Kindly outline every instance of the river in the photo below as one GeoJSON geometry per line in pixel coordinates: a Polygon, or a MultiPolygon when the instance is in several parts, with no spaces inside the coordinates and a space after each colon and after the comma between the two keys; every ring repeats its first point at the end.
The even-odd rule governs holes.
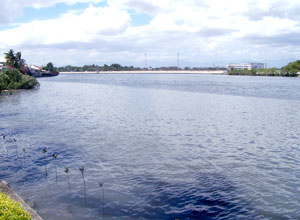
{"type": "Polygon", "coordinates": [[[0,96],[0,134],[6,134],[6,143],[0,139],[0,179],[6,180],[45,220],[148,219],[300,219],[300,78],[170,74],[132,74],[77,74],[38,79],[41,85],[38,90],[20,91],[0,96]],[[69,168],[70,189],[65,171],[65,167],[69,168]],[[80,169],[84,165],[84,182],[80,169]],[[56,161],[52,156],[53,152],[58,154],[56,161]],[[46,147],[47,152],[44,156],[42,150],[46,147]]]}

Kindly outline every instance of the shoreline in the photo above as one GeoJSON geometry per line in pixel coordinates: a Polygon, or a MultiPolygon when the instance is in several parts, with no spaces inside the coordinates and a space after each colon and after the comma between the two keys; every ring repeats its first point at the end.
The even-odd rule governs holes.
{"type": "Polygon", "coordinates": [[[60,72],[59,74],[63,75],[66,74],[200,74],[219,75],[227,75],[227,71],[225,70],[182,70],[173,70],[175,71],[169,70],[161,70],[157,71],[153,70],[152,71],[148,70],[142,70],[140,71],[96,71],[76,72],[60,72]]]}
{"type": "Polygon", "coordinates": [[[33,220],[43,220],[37,213],[34,209],[29,206],[23,199],[24,198],[20,197],[17,193],[12,190],[7,182],[0,180],[0,192],[6,195],[11,199],[16,202],[20,203],[21,207],[25,210],[31,215],[32,219],[33,220]]]}

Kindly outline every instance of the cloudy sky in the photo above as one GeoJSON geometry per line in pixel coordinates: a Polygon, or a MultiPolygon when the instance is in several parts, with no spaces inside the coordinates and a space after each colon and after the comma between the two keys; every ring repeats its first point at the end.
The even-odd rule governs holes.
{"type": "Polygon", "coordinates": [[[104,64],[119,63],[123,65],[145,66],[145,53],[147,53],[148,66],[177,66],[177,52],[180,57],[180,66],[224,66],[228,63],[243,62],[267,62],[268,66],[280,67],[286,63],[300,58],[300,0],[294,0],[133,0],[0,0],[0,56],[10,49],[21,51],[27,63],[41,65],[51,60],[57,66],[67,65],[104,64]]]}

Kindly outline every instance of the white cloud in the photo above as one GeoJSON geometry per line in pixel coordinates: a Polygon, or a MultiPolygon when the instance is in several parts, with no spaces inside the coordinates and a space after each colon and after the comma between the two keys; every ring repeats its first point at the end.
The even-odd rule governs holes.
{"type": "Polygon", "coordinates": [[[103,8],[97,8],[91,5],[81,13],[78,14],[73,12],[65,14],[61,18],[39,21],[35,21],[24,24],[16,28],[6,30],[1,32],[0,38],[0,42],[4,42],[0,47],[9,47],[23,45],[46,45],[67,43],[78,42],[78,43],[83,42],[87,43],[100,38],[109,36],[110,37],[114,37],[125,31],[130,21],[130,15],[125,11],[120,11],[116,9],[107,7],[103,8]]]}
{"type": "MultiPolygon", "coordinates": [[[[300,3],[292,0],[230,0],[224,1],[212,0],[107,0],[108,7],[98,7],[91,5],[81,12],[70,12],[57,19],[30,22],[8,30],[0,31],[0,49],[4,50],[10,48],[30,49],[34,51],[46,51],[50,54],[55,52],[57,59],[60,65],[76,62],[80,64],[93,62],[97,63],[122,62],[126,64],[143,65],[143,55],[147,50],[149,62],[153,65],[162,65],[161,60],[166,65],[176,64],[176,55],[179,51],[186,65],[192,64],[197,65],[208,62],[212,59],[218,60],[223,64],[240,60],[247,61],[268,59],[268,55],[277,60],[281,56],[289,57],[287,52],[283,55],[279,51],[288,51],[294,56],[300,53],[300,42],[296,37],[300,32],[298,9],[300,9],[300,3]],[[137,27],[132,26],[129,10],[150,15],[153,19],[149,24],[137,27]],[[59,58],[59,54],[70,56],[63,59],[59,58]]],[[[4,1],[9,3],[23,2],[33,7],[46,7],[62,1],[67,4],[73,4],[77,2],[90,2],[95,3],[101,0],[76,0],[28,1],[22,0],[20,1],[4,1]]]]}
{"type": "Polygon", "coordinates": [[[26,7],[32,7],[37,9],[47,7],[53,6],[59,3],[64,3],[69,5],[73,5],[77,3],[98,3],[103,1],[105,0],[45,0],[0,0],[1,9],[0,18],[0,25],[3,24],[7,24],[13,22],[14,19],[20,17],[23,13],[23,9],[26,7]]]}

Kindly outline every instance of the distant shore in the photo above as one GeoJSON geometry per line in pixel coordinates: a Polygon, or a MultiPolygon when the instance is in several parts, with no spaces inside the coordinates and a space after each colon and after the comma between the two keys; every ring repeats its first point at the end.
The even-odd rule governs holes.
{"type": "Polygon", "coordinates": [[[153,70],[154,71],[148,70],[143,70],[141,71],[97,71],[76,72],[60,72],[60,74],[103,74],[202,74],[221,75],[227,75],[227,71],[225,70],[176,70],[160,71],[162,70],[157,71],[153,70]]]}

